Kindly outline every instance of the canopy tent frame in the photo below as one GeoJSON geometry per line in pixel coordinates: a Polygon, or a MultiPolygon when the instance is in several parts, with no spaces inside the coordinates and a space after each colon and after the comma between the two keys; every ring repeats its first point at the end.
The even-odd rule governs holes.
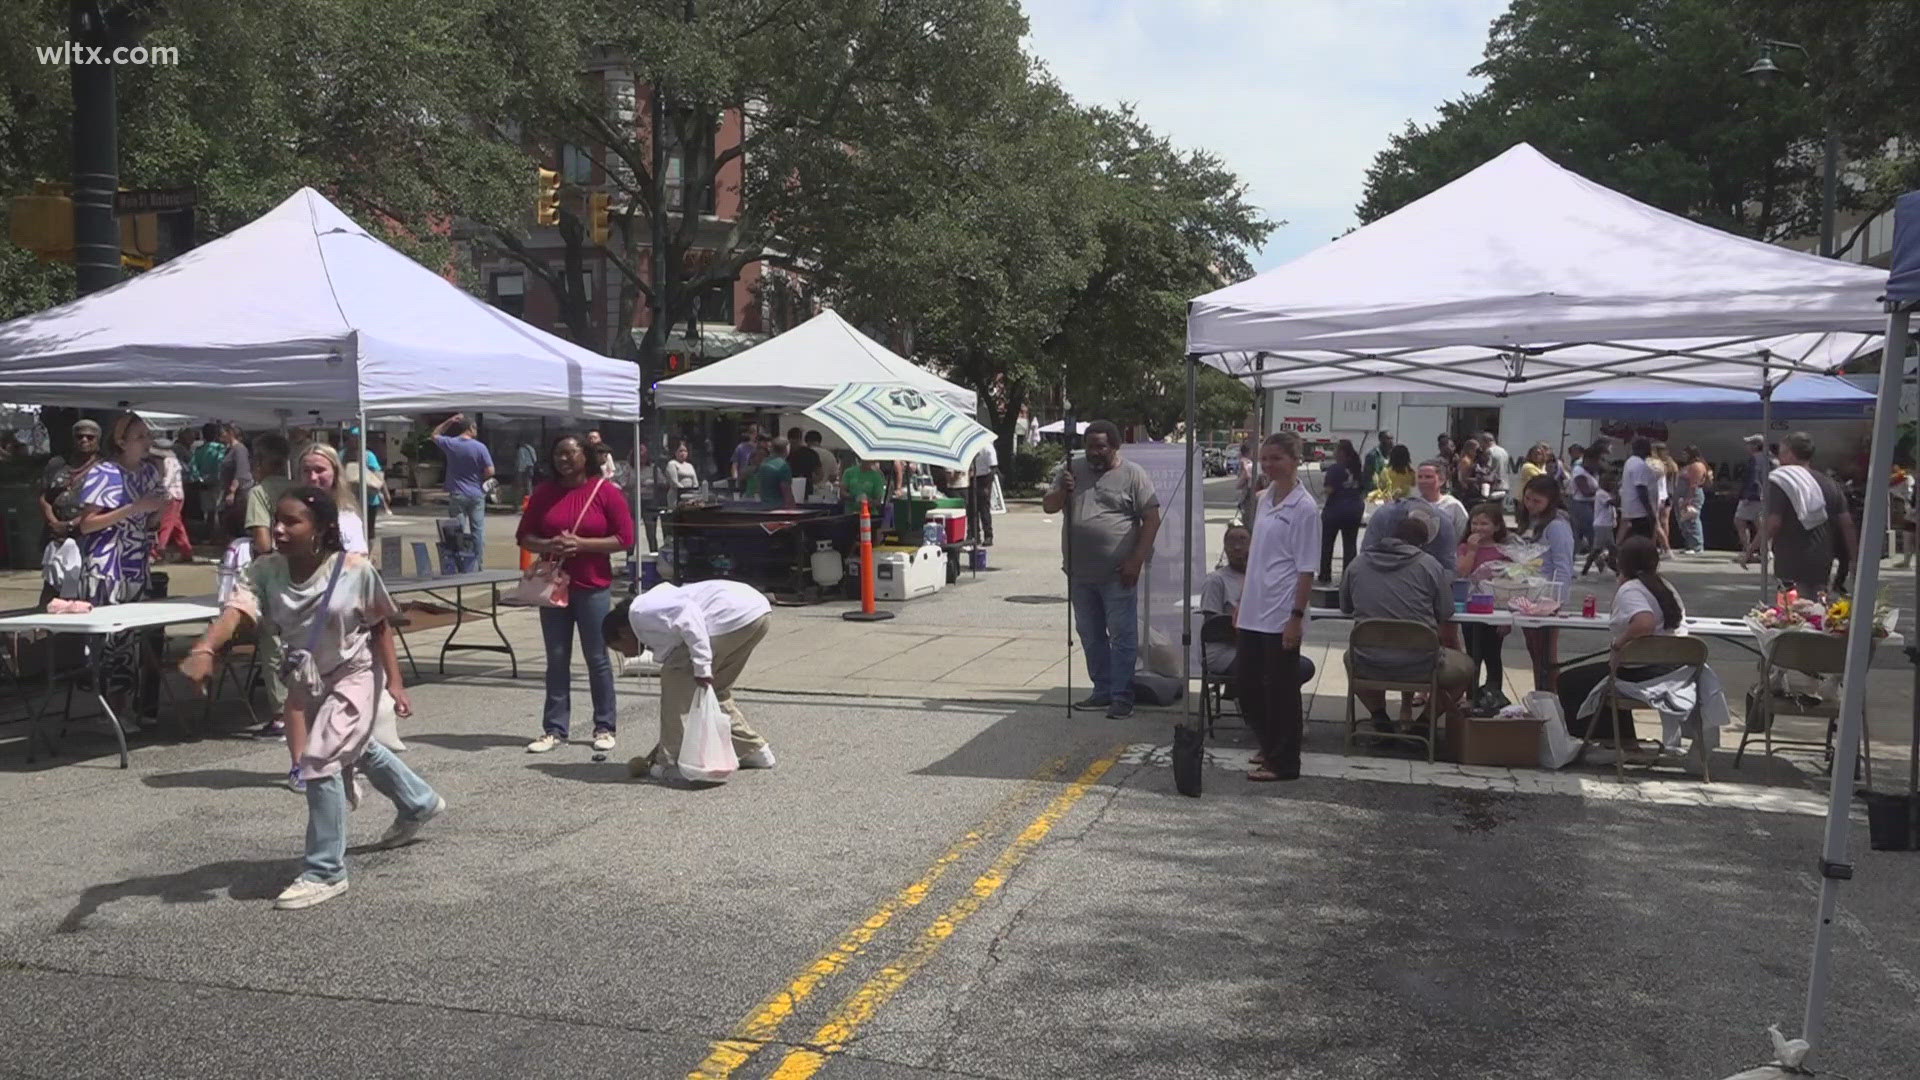
{"type": "MultiPolygon", "coordinates": [[[[1579,388],[1614,383],[1609,373],[1626,364],[1665,359],[1690,359],[1706,364],[1762,369],[1764,381],[1777,357],[1781,337],[1746,337],[1687,348],[1660,348],[1632,343],[1572,342],[1527,348],[1470,346],[1488,353],[1437,367],[1410,358],[1432,350],[1424,347],[1395,350],[1333,350],[1323,353],[1295,353],[1282,350],[1258,350],[1254,370],[1233,370],[1233,362],[1222,358],[1238,354],[1200,354],[1209,365],[1255,389],[1309,390],[1353,382],[1352,376],[1408,383],[1417,387],[1406,392],[1479,393],[1498,398],[1529,392],[1578,392],[1579,388]],[[1510,360],[1517,354],[1522,358],[1498,390],[1443,381],[1433,372],[1448,372],[1485,380],[1490,377],[1456,370],[1467,365],[1510,360]],[[1548,376],[1593,373],[1594,379],[1513,390],[1512,385],[1530,383],[1541,376],[1527,376],[1525,368],[1529,362],[1549,368],[1548,376]],[[1559,361],[1549,354],[1577,348],[1609,348],[1629,354],[1618,358],[1577,363],[1559,361]],[[1306,381],[1264,368],[1268,359],[1287,360],[1316,371],[1331,369],[1338,373],[1306,381]],[[1750,344],[1763,345],[1749,354],[1715,354],[1702,351],[1709,348],[1730,348],[1750,344]],[[1385,370],[1358,366],[1369,362],[1390,365],[1385,370]]],[[[1814,335],[1816,340],[1795,360],[1788,361],[1789,374],[1833,374],[1848,360],[1879,348],[1878,335],[1850,335],[1858,338],[1840,362],[1825,366],[1808,366],[1805,361],[1832,335],[1814,335]]],[[[1708,384],[1664,373],[1636,371],[1626,377],[1634,381],[1696,387],[1708,384]]]]}
{"type": "MultiPolygon", "coordinates": [[[[1624,381],[1702,385],[1703,369],[1758,370],[1764,422],[1770,421],[1776,362],[1790,374],[1837,334],[1880,335],[1882,358],[1868,475],[1889,476],[1912,313],[1920,304],[1920,193],[1903,197],[1896,223],[1894,275],[1738,238],[1645,206],[1559,168],[1522,143],[1434,193],[1280,268],[1196,298],[1188,304],[1188,379],[1203,361],[1260,389],[1347,385],[1354,390],[1475,391],[1461,377],[1487,382],[1494,398],[1624,381]],[[1577,345],[1552,340],[1557,327],[1595,347],[1619,348],[1625,356],[1595,358],[1573,370],[1558,357],[1577,345]],[[1462,323],[1501,333],[1518,325],[1531,340],[1494,348],[1445,341],[1482,336],[1462,323]],[[1695,379],[1675,378],[1647,361],[1695,359],[1695,379]],[[1504,377],[1469,369],[1447,350],[1466,350],[1472,363],[1512,362],[1504,377]],[[1815,334],[1812,349],[1794,358],[1786,349],[1792,334],[1815,334]],[[1759,344],[1744,355],[1703,355],[1701,350],[1759,344]],[[1701,281],[1678,296],[1658,293],[1663,283],[1701,281]],[[1526,378],[1530,360],[1558,373],[1541,380],[1526,378]],[[1300,365],[1291,371],[1262,370],[1270,357],[1300,365]],[[1645,274],[1631,256],[1643,250],[1658,272],[1645,274]],[[1558,234],[1529,239],[1535,218],[1558,234]],[[1719,340],[1675,345],[1690,331],[1719,340]],[[1593,251],[1611,260],[1597,268],[1581,257],[1593,251]],[[1494,278],[1484,256],[1503,255],[1494,278]],[[1524,256],[1545,250],[1551,258],[1529,262],[1524,256]],[[1456,246],[1435,244],[1442,237],[1465,238],[1456,246]],[[1315,348],[1344,338],[1347,348],[1315,348]],[[1749,336],[1725,337],[1736,326],[1749,336]]],[[[1817,1050],[1823,1031],[1839,883],[1853,874],[1845,860],[1875,620],[1857,617],[1849,622],[1841,708],[1820,869],[1822,880],[1801,1037],[1817,1050]]],[[[1856,570],[1856,597],[1876,597],[1888,515],[1888,486],[1869,483],[1856,570]]],[[[1174,770],[1198,769],[1201,751],[1186,708],[1174,739],[1174,770]]],[[[1188,590],[1183,645],[1190,650],[1192,595],[1188,590]]],[[[1843,350],[1850,357],[1864,351],[1868,337],[1843,350]]],[[[1844,357],[1810,369],[1827,375],[1844,357]]],[[[1920,784],[1920,747],[1915,747],[1915,782],[1920,784]]]]}

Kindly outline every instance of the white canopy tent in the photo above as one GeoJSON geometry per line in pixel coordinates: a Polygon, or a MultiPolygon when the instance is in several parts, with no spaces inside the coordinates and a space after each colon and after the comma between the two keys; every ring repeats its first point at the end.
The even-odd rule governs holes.
{"type": "Polygon", "coordinates": [[[208,414],[248,423],[301,422],[456,410],[638,421],[639,369],[573,345],[480,301],[378,239],[308,187],[252,223],[112,288],[0,326],[0,398],[15,402],[208,414]]]}
{"type": "MultiPolygon", "coordinates": [[[[1888,302],[1887,273],[1735,237],[1636,202],[1555,165],[1522,143],[1437,191],[1279,268],[1197,298],[1188,307],[1188,425],[1193,428],[1196,366],[1203,361],[1259,387],[1505,394],[1676,383],[1757,388],[1765,401],[1780,378],[1799,372],[1830,373],[1850,356],[1882,346],[1896,357],[1907,353],[1909,313],[1920,301],[1888,302]]],[[[1834,757],[1815,944],[1802,1036],[1819,1047],[1839,882],[1848,878],[1847,832],[1872,641],[1869,620],[1850,624],[1840,729],[1834,757]]],[[[1868,485],[1855,593],[1875,596],[1888,515],[1886,484],[1868,485]]],[[[1889,475],[1904,363],[1885,363],[1881,375],[1868,474],[1889,475]]],[[[1175,737],[1175,775],[1183,794],[1200,794],[1201,737],[1184,720],[1175,737]]]]}
{"type": "Polygon", "coordinates": [[[727,359],[659,383],[655,389],[655,407],[662,409],[741,409],[764,408],[798,412],[817,402],[846,383],[900,383],[937,396],[968,418],[978,412],[975,392],[947,381],[895,353],[857,330],[830,308],[794,328],[727,359]]]}
{"type": "Polygon", "coordinates": [[[1267,388],[1507,394],[1621,385],[1620,379],[1759,387],[1792,371],[1830,373],[1849,358],[1877,347],[1885,273],[1741,238],[1653,208],[1563,169],[1521,143],[1458,180],[1382,218],[1276,269],[1196,298],[1188,311],[1188,351],[1232,375],[1254,376],[1267,388]]]}

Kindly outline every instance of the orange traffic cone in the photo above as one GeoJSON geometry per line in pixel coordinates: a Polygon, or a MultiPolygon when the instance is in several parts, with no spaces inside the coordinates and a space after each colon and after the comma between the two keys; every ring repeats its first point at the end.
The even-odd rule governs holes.
{"type": "Polygon", "coordinates": [[[882,621],[892,619],[895,613],[877,611],[875,596],[875,571],[872,547],[872,523],[867,499],[863,497],[861,503],[860,529],[861,595],[862,605],[860,611],[843,612],[843,619],[850,621],[882,621]]]}

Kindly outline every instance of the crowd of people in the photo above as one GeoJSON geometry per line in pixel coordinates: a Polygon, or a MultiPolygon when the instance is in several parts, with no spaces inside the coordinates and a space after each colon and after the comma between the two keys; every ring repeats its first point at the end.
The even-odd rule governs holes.
{"type": "MultiPolygon", "coordinates": [[[[1666,444],[1643,436],[1630,439],[1617,463],[1609,439],[1569,447],[1564,459],[1545,443],[1532,444],[1517,464],[1491,431],[1463,437],[1438,436],[1435,456],[1419,462],[1386,431],[1363,458],[1347,439],[1334,444],[1321,471],[1321,498],[1308,496],[1298,477],[1304,448],[1296,435],[1282,433],[1243,447],[1238,514],[1226,533],[1222,564],[1202,583],[1201,612],[1234,617],[1238,640],[1205,644],[1201,661],[1213,675],[1234,674],[1242,706],[1261,744],[1253,780],[1284,779],[1296,774],[1299,730],[1298,643],[1313,587],[1332,587],[1336,538],[1340,543],[1339,605],[1352,616],[1421,622],[1433,628],[1442,649],[1430,657],[1361,649],[1354,654],[1355,673],[1391,681],[1436,673],[1441,698],[1428,711],[1459,707],[1486,716],[1509,706],[1502,652],[1510,628],[1455,620],[1454,580],[1487,581],[1523,552],[1564,605],[1573,581],[1601,569],[1618,579],[1610,625],[1616,645],[1640,635],[1682,633],[1685,604],[1659,569],[1663,560],[1705,554],[1705,500],[1717,481],[1713,467],[1693,445],[1674,455],[1666,444]]],[[[1845,591],[1859,540],[1842,486],[1815,465],[1812,437],[1796,431],[1771,452],[1760,435],[1751,436],[1735,517],[1744,567],[1766,547],[1778,585],[1807,592],[1845,591]]],[[[1522,628],[1534,689],[1558,695],[1573,735],[1582,735],[1593,718],[1582,711],[1608,668],[1604,662],[1561,669],[1555,628],[1522,628]]],[[[1360,694],[1376,733],[1401,734],[1409,728],[1386,714],[1381,694],[1360,694]]],[[[1634,671],[1634,678],[1656,679],[1663,671],[1634,671]]],[[[1622,742],[1636,743],[1628,720],[1622,742]]]]}

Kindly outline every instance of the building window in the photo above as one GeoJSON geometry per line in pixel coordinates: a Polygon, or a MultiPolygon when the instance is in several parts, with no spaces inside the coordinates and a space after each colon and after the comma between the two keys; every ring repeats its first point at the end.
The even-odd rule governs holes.
{"type": "Polygon", "coordinates": [[[516,317],[524,317],[525,305],[525,275],[519,272],[493,273],[489,280],[489,302],[494,306],[516,317]]]}
{"type": "Polygon", "coordinates": [[[721,324],[732,326],[735,321],[734,294],[734,283],[730,281],[712,286],[701,294],[698,307],[698,320],[704,324],[721,324]]]}
{"type": "MultiPolygon", "coordinates": [[[[667,139],[665,168],[666,204],[670,210],[682,210],[687,199],[686,182],[689,176],[704,175],[715,155],[715,132],[710,128],[696,135],[691,148],[683,147],[680,142],[680,127],[692,122],[682,117],[676,120],[670,119],[665,134],[667,139]]],[[[710,215],[715,214],[715,184],[709,183],[694,193],[694,211],[701,214],[710,215]]]]}
{"type": "Polygon", "coordinates": [[[572,144],[562,144],[560,158],[562,178],[565,183],[575,185],[589,185],[592,181],[592,158],[581,148],[572,144]]]}

